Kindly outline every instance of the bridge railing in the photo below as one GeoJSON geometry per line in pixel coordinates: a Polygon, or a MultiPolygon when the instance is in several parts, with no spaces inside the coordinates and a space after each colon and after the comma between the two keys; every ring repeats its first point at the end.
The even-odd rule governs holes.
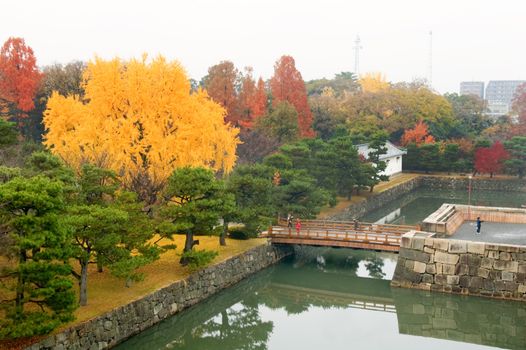
{"type": "Polygon", "coordinates": [[[324,229],[309,226],[305,227],[302,227],[299,233],[294,229],[290,229],[282,226],[271,226],[265,236],[272,238],[288,238],[333,241],[339,241],[358,242],[383,245],[390,245],[399,246],[401,241],[401,235],[397,233],[383,232],[377,232],[365,230],[359,230],[324,229]]]}
{"type": "MultiPolygon", "coordinates": [[[[343,230],[348,231],[371,232],[396,234],[401,235],[412,230],[418,230],[421,228],[417,225],[404,225],[382,224],[363,222],[339,221],[315,220],[302,220],[301,223],[302,229],[312,228],[315,229],[343,230]]],[[[287,226],[286,220],[278,220],[278,226],[287,226]]],[[[295,224],[293,222],[293,230],[295,224]]]]}

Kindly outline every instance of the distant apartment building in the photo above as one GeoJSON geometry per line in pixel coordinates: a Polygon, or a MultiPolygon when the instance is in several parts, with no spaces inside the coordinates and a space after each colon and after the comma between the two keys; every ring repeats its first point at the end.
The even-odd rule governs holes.
{"type": "Polygon", "coordinates": [[[487,107],[489,111],[488,115],[496,117],[507,114],[511,111],[513,99],[518,86],[526,82],[525,80],[497,80],[495,81],[489,81],[485,93],[485,98],[487,102],[487,107]]]}
{"type": "Polygon", "coordinates": [[[480,99],[484,99],[484,82],[476,81],[468,81],[464,82],[460,82],[460,95],[474,95],[480,98],[480,99]]]}

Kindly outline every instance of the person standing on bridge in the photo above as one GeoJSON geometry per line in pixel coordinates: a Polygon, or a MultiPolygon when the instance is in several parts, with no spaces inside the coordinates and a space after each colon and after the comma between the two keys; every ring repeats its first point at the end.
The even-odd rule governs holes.
{"type": "Polygon", "coordinates": [[[296,226],[295,224],[297,234],[299,235],[300,233],[301,227],[301,223],[299,217],[296,221],[296,226]]]}
{"type": "Polygon", "coordinates": [[[289,212],[287,216],[287,226],[289,231],[289,235],[291,233],[293,222],[293,218],[294,218],[292,214],[289,212]]]}
{"type": "Polygon", "coordinates": [[[357,231],[359,230],[359,223],[357,219],[355,219],[357,218],[353,219],[354,226],[354,230],[357,231]]]}

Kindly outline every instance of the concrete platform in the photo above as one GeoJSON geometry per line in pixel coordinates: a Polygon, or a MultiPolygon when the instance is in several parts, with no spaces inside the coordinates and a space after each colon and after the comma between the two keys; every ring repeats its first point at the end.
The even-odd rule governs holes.
{"type": "Polygon", "coordinates": [[[526,224],[507,223],[483,222],[481,228],[481,234],[476,234],[476,223],[472,221],[466,221],[457,229],[453,235],[448,238],[453,239],[496,243],[526,245],[526,224]]]}

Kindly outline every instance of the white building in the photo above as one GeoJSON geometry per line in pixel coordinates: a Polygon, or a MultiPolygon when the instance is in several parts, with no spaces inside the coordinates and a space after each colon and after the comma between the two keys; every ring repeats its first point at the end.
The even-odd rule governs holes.
{"type": "MultiPolygon", "coordinates": [[[[380,174],[390,176],[402,172],[402,157],[408,152],[399,148],[390,142],[388,140],[386,144],[387,153],[380,156],[380,160],[386,162],[386,169],[380,174]]],[[[368,144],[361,144],[356,146],[359,154],[368,159],[368,156],[371,151],[368,144]]]]}

